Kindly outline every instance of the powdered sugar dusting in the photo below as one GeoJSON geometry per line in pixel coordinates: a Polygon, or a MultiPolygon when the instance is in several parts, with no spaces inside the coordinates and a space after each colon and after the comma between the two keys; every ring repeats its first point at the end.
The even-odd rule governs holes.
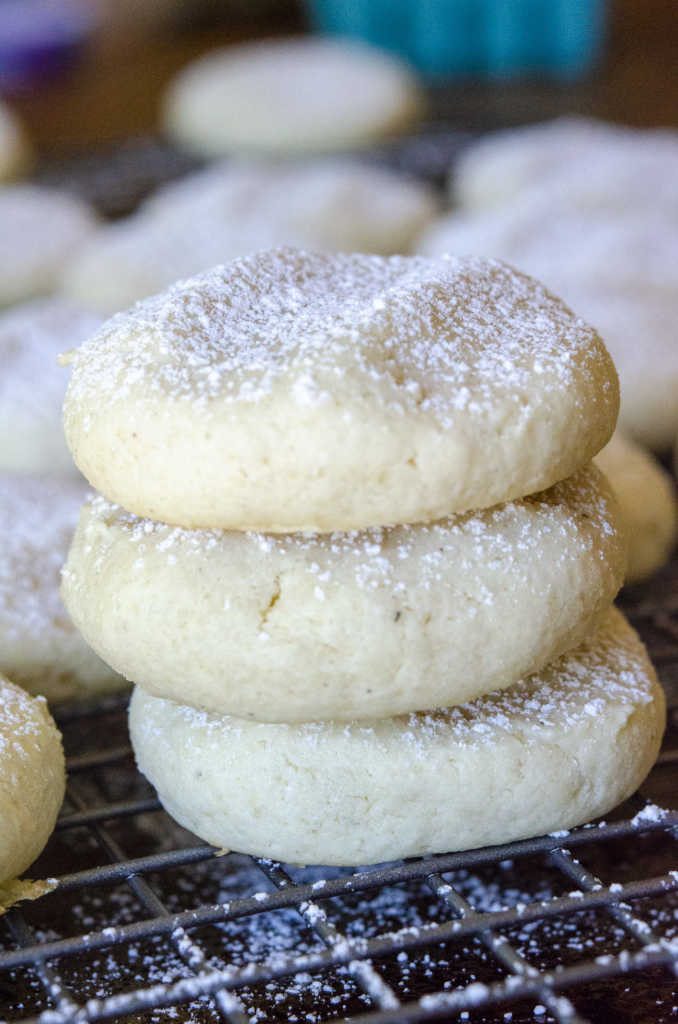
{"type": "Polygon", "coordinates": [[[602,356],[596,334],[538,284],[498,262],[479,259],[428,259],[341,254],[323,255],[282,248],[240,259],[187,280],[115,317],[75,353],[69,400],[93,411],[98,404],[118,403],[133,395],[140,401],[189,401],[206,416],[214,403],[258,402],[277,388],[303,378],[304,387],[292,390],[292,400],[325,401],[340,377],[351,378],[373,399],[401,411],[415,409],[450,424],[460,404],[479,416],[502,395],[516,403],[537,378],[545,402],[550,392],[571,390],[582,372],[589,373],[602,356]]]}

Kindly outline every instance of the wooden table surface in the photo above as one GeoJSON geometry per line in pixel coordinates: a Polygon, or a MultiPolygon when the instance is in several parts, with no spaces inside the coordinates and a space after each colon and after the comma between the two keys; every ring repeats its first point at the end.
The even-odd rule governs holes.
{"type": "MultiPolygon", "coordinates": [[[[434,91],[434,115],[454,127],[480,128],[524,122],[566,112],[580,112],[636,125],[678,125],[678,0],[616,0],[612,9],[605,55],[597,71],[586,80],[573,84],[526,82],[496,84],[455,80],[434,91]]],[[[155,130],[161,94],[170,77],[189,60],[213,46],[261,34],[304,28],[301,19],[288,16],[276,24],[223,27],[146,39],[93,46],[69,72],[31,92],[11,98],[24,119],[40,153],[49,156],[91,148],[155,130]]]]}

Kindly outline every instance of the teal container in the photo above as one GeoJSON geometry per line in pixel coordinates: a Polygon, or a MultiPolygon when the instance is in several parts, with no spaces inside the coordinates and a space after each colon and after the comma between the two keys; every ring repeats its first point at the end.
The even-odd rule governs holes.
{"type": "Polygon", "coordinates": [[[312,21],[316,29],[324,33],[351,36],[400,55],[430,78],[463,75],[507,77],[536,73],[565,78],[579,77],[591,69],[603,48],[607,0],[309,0],[312,21]]]}

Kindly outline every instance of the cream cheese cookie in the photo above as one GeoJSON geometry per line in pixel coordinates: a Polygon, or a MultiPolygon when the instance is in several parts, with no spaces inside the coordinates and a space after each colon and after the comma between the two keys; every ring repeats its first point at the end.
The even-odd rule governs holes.
{"type": "Polygon", "coordinates": [[[284,244],[317,249],[373,252],[385,255],[409,251],[415,238],[432,219],[439,205],[430,187],[389,170],[350,160],[324,160],[276,163],[234,160],[197,172],[158,191],[136,214],[115,224],[102,226],[66,268],[60,290],[71,298],[107,313],[117,312],[181,279],[233,258],[284,244]]]}
{"type": "Polygon", "coordinates": [[[0,377],[0,471],[78,476],[77,471],[64,438],[61,412],[69,375],[57,363],[58,356],[66,349],[82,342],[100,326],[102,318],[59,299],[42,299],[29,302],[0,313],[0,363],[2,370],[0,377]]]}
{"type": "Polygon", "coordinates": [[[658,452],[669,452],[678,428],[678,347],[676,343],[677,294],[641,293],[625,287],[598,289],[588,283],[570,284],[567,296],[573,307],[596,326],[612,355],[619,374],[621,398],[618,426],[623,433],[640,444],[658,452]]]}
{"type": "Polygon", "coordinates": [[[554,120],[488,133],[472,143],[459,154],[450,176],[450,190],[453,198],[460,206],[475,210],[504,207],[524,199],[527,193],[545,183],[553,184],[580,201],[607,206],[614,202],[622,213],[631,201],[644,204],[655,202],[657,186],[662,193],[668,188],[675,200],[678,165],[678,134],[674,130],[658,129],[640,131],[619,125],[580,117],[562,117],[554,120]]]}
{"type": "Polygon", "coordinates": [[[140,519],[97,496],[84,507],[63,577],[62,594],[72,617],[90,644],[110,664],[153,694],[214,711],[267,721],[368,718],[464,702],[496,688],[504,688],[580,642],[614,598],[625,573],[625,544],[617,529],[618,512],[601,475],[590,467],[546,492],[483,512],[457,516],[431,524],[315,536],[184,530],[140,519]]]}
{"type": "Polygon", "coordinates": [[[596,211],[584,202],[580,204],[551,187],[536,190],[510,208],[478,214],[452,213],[433,224],[420,240],[418,248],[423,255],[434,257],[449,253],[464,255],[475,254],[502,259],[539,279],[567,300],[572,288],[599,291],[612,288],[646,296],[647,301],[674,299],[678,285],[678,180],[674,218],[659,204],[652,209],[627,207],[624,211],[596,211]]]}
{"type": "Polygon", "coordinates": [[[9,106],[0,100],[0,181],[10,180],[18,176],[25,171],[31,161],[31,148],[24,130],[18,119],[9,106]]]}
{"type": "Polygon", "coordinates": [[[358,723],[263,724],[199,711],[135,690],[130,707],[130,732],[139,768],[154,785],[166,810],[179,822],[213,845],[285,861],[328,864],[361,864],[501,843],[576,825],[605,813],[632,793],[643,780],[658,753],[665,721],[664,697],[642,643],[620,613],[612,608],[599,629],[587,643],[509,689],[454,708],[358,723]]]}
{"type": "Polygon", "coordinates": [[[85,240],[95,230],[96,220],[88,205],[74,196],[54,189],[36,185],[18,184],[0,186],[0,308],[37,296],[49,294],[55,290],[66,260],[72,257],[85,240]]]}
{"type": "Polygon", "coordinates": [[[29,867],[43,849],[53,829],[65,792],[65,764],[60,734],[47,710],[44,699],[31,697],[0,674],[0,883],[12,879],[29,867]]]}
{"type": "Polygon", "coordinates": [[[372,144],[410,127],[419,118],[424,106],[423,94],[409,69],[393,56],[352,41],[311,37],[302,37],[237,45],[208,53],[186,66],[172,81],[165,96],[162,120],[166,132],[175,142],[201,155],[214,156],[237,152],[296,153],[335,151],[372,144]]]}
{"type": "Polygon", "coordinates": [[[612,439],[596,458],[595,462],[605,474],[617,497],[629,541],[626,581],[633,584],[650,576],[667,562],[675,545],[678,529],[678,508],[674,484],[669,475],[652,455],[619,433],[615,433],[612,439]]]}
{"type": "Polygon", "coordinates": [[[0,474],[0,670],[30,692],[41,694],[53,701],[124,687],[124,680],[98,658],[82,638],[69,618],[59,596],[60,575],[86,488],[75,481],[0,474]]]}
{"type": "Polygon", "coordinates": [[[136,514],[185,527],[327,532],[437,519],[449,514],[488,506],[548,487],[586,463],[610,438],[617,414],[618,395],[615,369],[598,335],[538,283],[495,261],[308,253],[287,249],[265,252],[212,269],[114,317],[69,358],[73,368],[64,408],[65,432],[77,465],[97,491],[136,514]]]}

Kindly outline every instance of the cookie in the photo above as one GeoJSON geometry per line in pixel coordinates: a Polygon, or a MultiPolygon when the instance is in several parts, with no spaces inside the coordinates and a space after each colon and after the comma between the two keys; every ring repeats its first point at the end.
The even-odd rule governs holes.
{"type": "Polygon", "coordinates": [[[162,117],[165,133],[178,144],[196,153],[210,157],[239,152],[279,154],[335,151],[372,144],[409,128],[418,119],[425,105],[423,95],[412,73],[397,58],[353,41],[301,37],[243,44],[213,51],[188,64],[172,81],[165,96],[162,117]]]}
{"type": "Polygon", "coordinates": [[[678,133],[672,130],[639,130],[601,121],[572,116],[486,134],[472,143],[459,154],[450,176],[450,191],[456,203],[470,211],[504,207],[524,199],[528,193],[546,183],[554,185],[578,200],[605,206],[614,203],[623,213],[625,201],[655,203],[656,188],[667,189],[675,196],[678,153],[678,133]]]}
{"type": "Polygon", "coordinates": [[[213,845],[283,861],[328,864],[362,864],[501,843],[580,824],[606,812],[631,794],[643,780],[657,755],[665,722],[664,697],[642,643],[620,613],[612,608],[597,633],[585,644],[507,690],[452,709],[356,723],[263,724],[199,711],[135,690],[130,707],[130,731],[138,766],[157,790],[165,809],[182,824],[213,845]]]}
{"type": "Polygon", "coordinates": [[[544,489],[586,463],[609,440],[617,414],[617,379],[612,363],[597,334],[536,282],[495,261],[307,253],[286,248],[239,259],[181,283],[115,317],[70,357],[72,373],[64,408],[65,432],[77,465],[97,491],[138,515],[187,527],[325,532],[438,519],[450,514],[485,507],[544,489]]]}
{"type": "Polygon", "coordinates": [[[628,560],[626,578],[627,583],[635,583],[650,576],[667,562],[675,545],[678,529],[678,507],[674,485],[670,476],[652,455],[619,433],[615,433],[612,439],[596,458],[595,462],[605,474],[617,497],[629,540],[628,560]]]}
{"type": "Polygon", "coordinates": [[[0,181],[10,180],[18,176],[26,170],[31,161],[31,148],[23,128],[16,116],[9,106],[0,100],[0,181]]]}
{"type": "Polygon", "coordinates": [[[406,252],[437,211],[438,202],[429,187],[389,170],[345,159],[274,163],[235,160],[197,172],[156,192],[137,214],[115,224],[103,226],[76,255],[65,271],[60,290],[69,297],[105,312],[117,312],[181,279],[233,258],[284,244],[324,250],[364,251],[385,254],[406,252]]]}
{"type": "Polygon", "coordinates": [[[446,253],[483,255],[502,259],[534,276],[567,300],[574,288],[600,292],[613,288],[644,297],[648,301],[673,299],[678,288],[678,239],[674,225],[678,223],[678,185],[677,181],[675,220],[661,204],[653,208],[627,208],[623,211],[599,209],[584,202],[579,203],[550,186],[535,190],[512,207],[478,214],[453,212],[432,225],[419,241],[418,250],[424,255],[437,258],[446,253]]]}
{"type": "Polygon", "coordinates": [[[315,536],[184,530],[140,519],[97,496],[83,508],[63,579],[62,595],[72,617],[90,644],[110,664],[153,694],[218,712],[267,721],[369,718],[464,702],[496,688],[504,688],[581,641],[614,598],[625,573],[625,543],[617,528],[618,511],[600,474],[589,468],[540,495],[430,524],[315,536]]]}
{"type": "Polygon", "coordinates": [[[77,520],[79,507],[86,493],[85,486],[75,481],[0,474],[0,670],[31,693],[41,694],[54,701],[122,688],[126,682],[96,656],[82,638],[69,618],[59,596],[60,573],[77,520]]]}
{"type": "Polygon", "coordinates": [[[643,294],[624,287],[597,290],[587,285],[577,286],[571,285],[569,297],[572,306],[596,326],[612,355],[619,374],[621,398],[618,426],[623,433],[641,445],[660,453],[670,451],[678,428],[678,348],[675,342],[677,303],[673,295],[643,294]]]}
{"type": "Polygon", "coordinates": [[[49,294],[55,290],[65,262],[72,257],[85,240],[95,230],[96,220],[88,206],[75,196],[53,189],[35,185],[17,184],[0,187],[0,308],[37,296],[49,294]]]}
{"type": "Polygon", "coordinates": [[[29,302],[0,313],[0,363],[2,370],[0,377],[0,471],[77,476],[77,471],[65,441],[61,419],[61,412],[68,379],[68,373],[57,364],[58,355],[73,345],[81,343],[101,325],[101,317],[64,301],[53,299],[42,299],[29,302]]]}
{"type": "Polygon", "coordinates": [[[15,878],[35,860],[44,847],[53,829],[65,792],[65,764],[60,734],[47,710],[44,699],[31,697],[0,674],[0,883],[15,878]]]}

